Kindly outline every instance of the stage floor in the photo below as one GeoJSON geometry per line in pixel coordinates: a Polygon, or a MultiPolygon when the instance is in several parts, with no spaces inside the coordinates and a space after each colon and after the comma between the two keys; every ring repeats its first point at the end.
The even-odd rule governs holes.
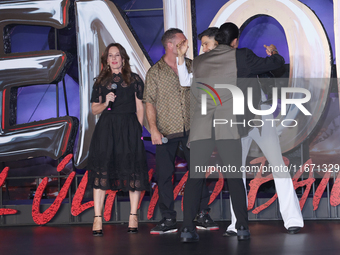
{"type": "Polygon", "coordinates": [[[140,223],[138,234],[127,234],[127,224],[104,224],[104,237],[92,237],[91,225],[36,226],[0,227],[0,255],[15,255],[20,254],[38,255],[42,254],[83,255],[87,254],[96,255],[116,254],[123,255],[177,255],[182,254],[193,255],[199,254],[210,255],[225,254],[292,255],[308,255],[327,255],[340,253],[340,221],[305,221],[305,226],[298,234],[292,235],[288,234],[283,226],[282,221],[268,221],[264,222],[250,222],[251,240],[238,242],[236,237],[221,237],[229,222],[219,222],[220,230],[216,231],[198,231],[200,238],[199,243],[180,243],[179,233],[160,235],[150,235],[149,231],[155,225],[151,223],[140,223]]]}

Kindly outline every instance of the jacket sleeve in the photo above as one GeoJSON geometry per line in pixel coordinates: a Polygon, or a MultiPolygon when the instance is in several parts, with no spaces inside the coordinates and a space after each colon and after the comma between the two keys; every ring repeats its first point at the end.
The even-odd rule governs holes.
{"type": "Polygon", "coordinates": [[[247,61],[246,59],[247,67],[248,71],[253,74],[260,74],[268,72],[279,68],[283,66],[285,62],[284,58],[280,55],[278,54],[274,54],[271,56],[265,58],[259,57],[252,51],[250,49],[246,49],[246,55],[247,61]]]}

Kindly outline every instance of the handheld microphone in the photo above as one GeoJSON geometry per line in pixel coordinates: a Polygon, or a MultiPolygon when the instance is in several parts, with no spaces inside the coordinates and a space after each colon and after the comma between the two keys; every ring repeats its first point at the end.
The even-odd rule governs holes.
{"type": "MultiPolygon", "coordinates": [[[[141,137],[141,140],[148,141],[152,141],[151,137],[141,137]]],[[[164,137],[162,139],[162,143],[164,144],[168,142],[168,138],[164,137]]]]}
{"type": "MultiPolygon", "coordinates": [[[[118,84],[113,83],[112,85],[111,83],[111,88],[110,92],[113,92],[115,94],[116,93],[117,85],[118,84]]],[[[112,105],[113,103],[111,100],[109,103],[108,110],[111,110],[112,109],[112,105]]]]}

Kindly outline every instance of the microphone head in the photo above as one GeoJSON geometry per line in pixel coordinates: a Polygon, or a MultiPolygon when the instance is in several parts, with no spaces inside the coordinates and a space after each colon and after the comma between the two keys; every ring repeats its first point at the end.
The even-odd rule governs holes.
{"type": "Polygon", "coordinates": [[[111,90],[113,90],[117,89],[117,84],[113,83],[112,85],[111,83],[111,90]]]}
{"type": "Polygon", "coordinates": [[[162,143],[167,143],[168,142],[168,138],[164,137],[162,139],[162,143]]]}

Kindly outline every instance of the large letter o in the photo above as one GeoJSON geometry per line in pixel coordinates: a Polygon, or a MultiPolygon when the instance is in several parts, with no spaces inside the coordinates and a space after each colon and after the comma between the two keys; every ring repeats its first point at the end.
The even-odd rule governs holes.
{"type": "MultiPolygon", "coordinates": [[[[277,130],[280,135],[280,141],[282,152],[288,151],[294,148],[304,141],[315,128],[324,110],[329,93],[329,89],[331,73],[331,63],[332,57],[331,50],[325,30],[316,15],[307,6],[296,0],[231,0],[221,8],[209,26],[219,26],[228,21],[234,23],[240,27],[249,19],[258,15],[266,15],[275,18],[282,26],[286,35],[289,50],[290,66],[289,86],[294,87],[301,87],[307,89],[311,92],[311,100],[304,105],[312,114],[312,116],[306,116],[295,107],[289,107],[288,111],[286,116],[278,116],[280,123],[285,119],[295,119],[298,123],[297,127],[287,128],[277,125],[277,130]]],[[[299,98],[302,94],[293,93],[290,98],[299,98]]]]}

